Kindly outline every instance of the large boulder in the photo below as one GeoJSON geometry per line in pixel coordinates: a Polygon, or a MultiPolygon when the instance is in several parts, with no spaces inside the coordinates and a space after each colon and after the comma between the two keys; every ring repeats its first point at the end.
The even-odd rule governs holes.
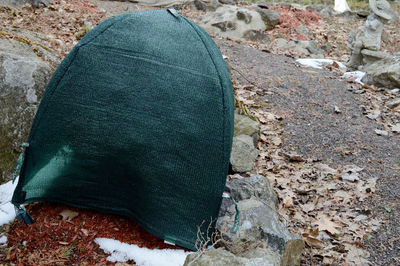
{"type": "Polygon", "coordinates": [[[369,84],[373,84],[377,86],[384,87],[389,89],[400,88],[400,53],[396,54],[398,55],[388,57],[370,64],[363,69],[366,73],[362,81],[369,84]]]}
{"type": "Polygon", "coordinates": [[[9,177],[14,167],[20,144],[27,140],[28,134],[36,111],[45,88],[52,74],[53,70],[49,65],[37,56],[29,45],[16,41],[4,39],[0,39],[0,182],[4,178],[9,177]]]}
{"type": "Polygon", "coordinates": [[[221,4],[213,2],[216,5],[209,5],[207,10],[212,10],[210,6],[215,6],[215,12],[208,12],[201,18],[201,26],[212,34],[217,34],[223,37],[227,37],[236,40],[248,40],[253,38],[253,40],[261,38],[264,43],[267,38],[262,38],[258,35],[254,34],[254,31],[263,31],[267,28],[259,12],[247,7],[241,7],[230,5],[225,5],[217,6],[221,4]]]}
{"type": "Polygon", "coordinates": [[[302,251],[304,247],[304,243],[301,237],[292,234],[288,231],[283,223],[278,219],[278,215],[275,208],[276,198],[268,181],[262,182],[263,176],[254,176],[250,178],[235,179],[226,185],[231,194],[237,197],[237,202],[240,213],[240,220],[237,232],[230,231],[234,227],[235,217],[235,206],[230,199],[224,198],[222,206],[216,226],[221,233],[224,240],[222,244],[225,248],[234,254],[241,254],[247,250],[262,246],[267,246],[271,247],[273,251],[279,254],[281,265],[299,265],[302,251]]]}

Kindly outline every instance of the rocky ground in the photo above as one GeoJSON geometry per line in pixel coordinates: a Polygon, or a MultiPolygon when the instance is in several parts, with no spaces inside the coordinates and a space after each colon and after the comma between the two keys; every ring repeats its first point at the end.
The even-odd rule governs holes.
{"type": "MultiPolygon", "coordinates": [[[[291,6],[278,6],[273,8],[281,15],[281,21],[273,30],[264,30],[264,43],[240,39],[234,40],[213,35],[230,67],[238,105],[242,111],[259,121],[261,129],[257,147],[259,151],[255,171],[268,178],[278,196],[278,209],[280,218],[292,233],[303,236],[306,245],[301,264],[310,265],[330,264],[367,265],[400,265],[400,232],[399,201],[400,141],[399,137],[400,109],[387,103],[400,97],[400,92],[360,84],[341,78],[343,71],[334,64],[320,70],[302,67],[293,58],[320,55],[344,62],[349,55],[347,36],[355,28],[363,25],[365,19],[356,15],[346,15],[324,18],[318,13],[291,6]],[[319,49],[315,54],[309,49],[290,49],[290,42],[313,41],[318,44],[319,49]]],[[[133,3],[95,0],[55,0],[49,7],[34,10],[28,4],[20,9],[0,6],[0,37],[19,41],[31,45],[37,55],[43,58],[53,67],[65,56],[86,32],[106,18],[117,14],[150,9],[133,3]]],[[[399,23],[386,26],[383,38],[383,50],[393,54],[399,51],[399,23]]],[[[191,7],[183,7],[181,13],[199,23],[205,12],[191,7]]],[[[105,255],[96,248],[96,259],[101,260],[105,255]]],[[[251,176],[242,172],[242,176],[251,176]]]]}

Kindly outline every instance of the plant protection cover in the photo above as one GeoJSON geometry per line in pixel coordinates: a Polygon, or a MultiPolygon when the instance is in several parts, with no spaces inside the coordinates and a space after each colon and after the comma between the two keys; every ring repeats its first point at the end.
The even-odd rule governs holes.
{"type": "Polygon", "coordinates": [[[218,48],[208,34],[194,23],[173,10],[158,10],[123,15],[107,20],[88,33],[74,48],[59,66],[47,87],[34,121],[25,150],[25,160],[21,161],[20,177],[12,201],[18,208],[22,204],[39,201],[59,202],[77,207],[126,216],[136,221],[151,233],[177,245],[194,250],[198,226],[204,233],[212,220],[210,232],[218,215],[227,176],[233,133],[233,90],[227,67],[218,48]]]}

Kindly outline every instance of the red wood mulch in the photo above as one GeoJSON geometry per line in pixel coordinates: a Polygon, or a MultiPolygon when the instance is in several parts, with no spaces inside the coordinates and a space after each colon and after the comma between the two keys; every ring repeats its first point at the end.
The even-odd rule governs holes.
{"type": "Polygon", "coordinates": [[[284,34],[286,37],[295,38],[301,40],[309,40],[312,38],[303,34],[298,33],[296,29],[301,25],[309,26],[314,24],[315,25],[320,25],[322,21],[321,20],[321,16],[317,13],[311,10],[299,10],[289,6],[274,6],[270,8],[277,11],[278,11],[280,16],[280,21],[278,25],[271,31],[269,33],[274,36],[278,33],[284,34]]]}
{"type": "Polygon", "coordinates": [[[130,244],[135,244],[141,247],[154,248],[162,249],[167,248],[171,249],[178,248],[170,245],[164,244],[163,240],[156,237],[148,233],[136,223],[121,216],[105,214],[74,208],[60,204],[48,203],[37,203],[27,206],[27,210],[35,220],[35,224],[27,225],[21,221],[17,221],[12,224],[7,234],[9,248],[6,255],[6,259],[0,257],[0,263],[13,263],[19,265],[36,265],[40,264],[63,265],[114,265],[106,260],[109,255],[104,253],[93,240],[100,237],[112,238],[130,244]],[[59,213],[66,209],[79,213],[76,217],[71,220],[63,220],[59,213]]]}

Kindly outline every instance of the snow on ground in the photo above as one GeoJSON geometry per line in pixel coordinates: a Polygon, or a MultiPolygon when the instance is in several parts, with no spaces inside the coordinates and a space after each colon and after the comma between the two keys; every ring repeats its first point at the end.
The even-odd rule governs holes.
{"type": "Polygon", "coordinates": [[[345,78],[355,78],[355,82],[359,83],[363,85],[365,84],[361,81],[364,76],[367,73],[360,71],[354,71],[352,72],[348,72],[344,73],[342,77],[345,78]]]}
{"type": "Polygon", "coordinates": [[[164,250],[156,249],[141,248],[138,246],[133,244],[129,244],[123,243],[117,240],[105,238],[96,238],[95,241],[105,252],[111,254],[107,259],[108,261],[115,262],[125,262],[129,260],[134,260],[138,266],[157,266],[161,265],[166,266],[181,266],[183,265],[187,255],[192,252],[185,252],[184,250],[162,249],[164,250]]]}
{"type": "Polygon", "coordinates": [[[321,69],[325,66],[328,65],[332,65],[335,61],[339,66],[339,68],[345,69],[346,67],[343,63],[329,59],[320,59],[307,58],[303,59],[298,59],[295,61],[301,64],[301,65],[319,69],[321,69]]]}
{"type": "Polygon", "coordinates": [[[6,224],[15,219],[15,212],[13,204],[10,203],[14,191],[16,186],[19,180],[15,180],[14,184],[10,181],[4,184],[0,185],[0,226],[6,224]]]}
{"type": "Polygon", "coordinates": [[[6,245],[7,243],[7,236],[3,235],[5,236],[1,236],[0,239],[0,247],[2,247],[6,245]]]}

